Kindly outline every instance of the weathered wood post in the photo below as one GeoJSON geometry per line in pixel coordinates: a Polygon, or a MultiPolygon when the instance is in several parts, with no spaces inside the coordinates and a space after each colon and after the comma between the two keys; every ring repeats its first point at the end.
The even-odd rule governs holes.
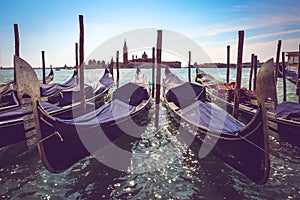
{"type": "Polygon", "coordinates": [[[191,82],[191,51],[188,52],[189,57],[188,66],[188,81],[191,82]]]}
{"type": "Polygon", "coordinates": [[[285,54],[286,53],[282,52],[282,72],[283,88],[283,101],[286,101],[286,76],[285,69],[286,71],[285,66],[285,54]]]}
{"type": "Polygon", "coordinates": [[[116,80],[118,85],[119,81],[119,51],[117,51],[116,56],[116,64],[117,76],[117,80],[116,80]]]}
{"type": "MultiPolygon", "coordinates": [[[[20,52],[19,47],[20,49],[19,45],[20,47],[19,37],[18,24],[14,24],[14,30],[15,46],[15,55],[19,57],[20,56],[20,52]]],[[[16,84],[16,73],[15,64],[14,67],[14,84],[16,84]]]]}
{"type": "MultiPolygon", "coordinates": [[[[76,64],[75,69],[78,77],[78,66],[79,68],[78,59],[78,43],[75,43],[75,62],[76,64]]],[[[77,79],[77,85],[79,81],[79,80],[77,77],[76,81],[77,79]]]]}
{"type": "Polygon", "coordinates": [[[162,44],[162,30],[158,30],[157,33],[157,47],[156,61],[157,65],[156,74],[156,90],[155,107],[155,126],[157,130],[159,126],[159,112],[160,94],[160,88],[161,70],[161,62],[162,44]]]}
{"type": "Polygon", "coordinates": [[[228,45],[227,48],[227,66],[226,79],[226,83],[229,83],[230,79],[229,76],[230,78],[230,45],[228,45]]]}
{"type": "Polygon", "coordinates": [[[252,90],[252,78],[253,74],[254,60],[254,54],[251,54],[251,63],[250,70],[249,85],[249,90],[252,90]]]}
{"type": "Polygon", "coordinates": [[[80,30],[79,47],[79,54],[80,72],[80,87],[81,101],[82,109],[83,113],[86,113],[86,106],[85,97],[84,80],[84,67],[85,69],[84,62],[84,30],[83,15],[79,15],[79,26],[80,30]]]}
{"type": "Polygon", "coordinates": [[[113,57],[112,56],[111,61],[109,65],[109,70],[114,80],[114,75],[113,71],[114,67],[113,69],[114,63],[113,57]]]}
{"type": "Polygon", "coordinates": [[[156,86],[156,104],[159,104],[160,102],[160,87],[161,71],[161,62],[162,40],[162,30],[158,30],[157,33],[158,33],[157,38],[157,55],[156,57],[157,63],[156,86]]]}
{"type": "Polygon", "coordinates": [[[41,80],[43,80],[43,84],[46,84],[46,80],[45,65],[45,51],[41,51],[42,57],[42,75],[43,79],[41,80]]]}
{"type": "Polygon", "coordinates": [[[299,43],[299,47],[298,50],[299,48],[298,52],[299,50],[298,55],[298,68],[297,83],[296,81],[297,85],[296,93],[299,97],[298,96],[298,101],[300,104],[300,45],[299,43]]]}
{"type": "Polygon", "coordinates": [[[238,46],[238,53],[237,64],[237,68],[236,83],[234,93],[234,103],[233,114],[232,112],[233,117],[237,118],[238,117],[238,113],[240,100],[240,89],[241,85],[242,67],[242,61],[243,51],[244,35],[244,31],[242,30],[238,32],[239,37],[238,46]]]}
{"type": "Polygon", "coordinates": [[[155,82],[155,47],[152,47],[152,98],[154,98],[154,94],[155,86],[154,88],[155,82]]]}
{"type": "Polygon", "coordinates": [[[257,60],[257,55],[255,55],[254,58],[254,71],[253,86],[253,90],[256,91],[256,87],[257,73],[257,66],[258,68],[257,63],[258,65],[257,60]]]}
{"type": "Polygon", "coordinates": [[[275,74],[275,83],[277,83],[278,72],[279,68],[280,55],[281,47],[281,40],[278,40],[277,50],[276,59],[275,74]]]}

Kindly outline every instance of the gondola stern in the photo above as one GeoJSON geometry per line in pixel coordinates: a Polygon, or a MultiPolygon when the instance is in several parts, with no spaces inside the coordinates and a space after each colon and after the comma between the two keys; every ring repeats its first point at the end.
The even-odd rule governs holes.
{"type": "Polygon", "coordinates": [[[277,125],[273,123],[268,120],[267,111],[268,108],[276,109],[277,105],[278,105],[276,85],[273,66],[274,66],[273,58],[268,60],[261,66],[257,76],[256,89],[257,87],[257,98],[259,106],[262,111],[262,116],[263,134],[265,159],[262,167],[264,170],[264,172],[259,180],[255,181],[258,184],[263,184],[267,182],[269,176],[270,166],[270,160],[269,139],[269,135],[270,129],[277,125]]]}
{"type": "Polygon", "coordinates": [[[23,112],[29,113],[28,115],[24,115],[23,119],[25,132],[25,136],[27,141],[27,146],[30,147],[37,146],[40,157],[44,165],[49,171],[58,173],[49,164],[45,155],[43,145],[41,141],[42,139],[40,126],[40,122],[38,110],[38,106],[40,101],[40,89],[39,82],[37,76],[31,66],[24,60],[18,56],[14,55],[14,62],[16,73],[16,81],[18,98],[20,103],[21,103],[23,112]]]}
{"type": "Polygon", "coordinates": [[[257,99],[259,103],[260,104],[264,107],[270,107],[275,110],[278,104],[277,95],[276,85],[274,73],[273,68],[274,65],[273,58],[272,58],[268,60],[261,66],[257,76],[256,89],[257,87],[257,99]],[[270,105],[267,105],[266,102],[267,100],[271,101],[270,105]]]}

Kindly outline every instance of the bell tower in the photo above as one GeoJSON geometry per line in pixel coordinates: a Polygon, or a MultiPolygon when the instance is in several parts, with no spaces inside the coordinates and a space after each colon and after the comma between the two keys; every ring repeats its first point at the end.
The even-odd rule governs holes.
{"type": "Polygon", "coordinates": [[[127,47],[126,40],[124,40],[123,53],[123,62],[124,64],[128,64],[128,51],[127,47]]]}

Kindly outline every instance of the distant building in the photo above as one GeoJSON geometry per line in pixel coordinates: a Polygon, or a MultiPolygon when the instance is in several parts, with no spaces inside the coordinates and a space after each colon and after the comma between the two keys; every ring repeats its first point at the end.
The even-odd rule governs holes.
{"type": "MultiPolygon", "coordinates": [[[[137,55],[132,55],[132,60],[128,60],[128,51],[127,47],[126,40],[124,40],[123,53],[123,64],[121,64],[121,67],[128,68],[126,67],[132,68],[136,66],[137,65],[143,65],[148,67],[152,67],[149,65],[148,64],[152,63],[152,58],[148,58],[148,56],[144,50],[144,53],[143,53],[141,58],[138,58],[137,55]]],[[[161,64],[166,65],[172,68],[181,68],[181,62],[179,61],[162,61],[161,64]]]]}
{"type": "Polygon", "coordinates": [[[289,71],[298,71],[299,59],[299,52],[286,52],[286,55],[288,59],[287,60],[288,63],[287,68],[289,71]]]}
{"type": "Polygon", "coordinates": [[[145,50],[142,56],[142,58],[145,60],[143,61],[147,61],[148,56],[147,55],[145,52],[145,50]]]}
{"type": "Polygon", "coordinates": [[[123,62],[124,64],[128,64],[128,51],[127,47],[126,40],[124,40],[123,53],[123,62]]]}

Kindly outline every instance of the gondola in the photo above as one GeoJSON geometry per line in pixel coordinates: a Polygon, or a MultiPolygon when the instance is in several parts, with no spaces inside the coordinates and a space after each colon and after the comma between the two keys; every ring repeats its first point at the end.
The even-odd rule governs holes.
{"type": "MultiPolygon", "coordinates": [[[[137,69],[137,74],[134,81],[126,84],[116,89],[112,95],[112,100],[108,103],[93,111],[79,117],[67,120],[52,116],[44,110],[41,104],[37,90],[38,86],[32,87],[33,83],[36,77],[31,79],[31,81],[20,78],[17,82],[19,91],[18,93],[23,102],[29,103],[33,113],[32,118],[35,122],[35,129],[27,132],[37,138],[37,146],[43,163],[47,170],[53,173],[59,173],[69,168],[75,163],[86,156],[96,152],[103,147],[113,142],[123,135],[129,130],[135,133],[134,126],[140,131],[140,124],[143,124],[148,115],[150,106],[150,87],[145,77],[137,69]],[[25,85],[31,85],[31,88],[22,87],[25,85]]],[[[34,76],[33,71],[23,63],[16,67],[18,77],[22,77],[22,73],[26,73],[28,77],[34,76]]],[[[113,157],[117,155],[110,155],[113,157]]]]}
{"type": "Polygon", "coordinates": [[[268,112],[276,116],[276,119],[271,119],[271,121],[273,121],[278,124],[278,128],[279,138],[280,138],[291,143],[295,145],[300,146],[299,139],[300,141],[300,104],[295,102],[290,102],[284,101],[280,103],[279,103],[276,110],[272,109],[271,108],[268,112]]]}
{"type": "MultiPolygon", "coordinates": [[[[50,67],[50,72],[49,73],[45,78],[45,84],[49,84],[54,78],[54,73],[52,67],[50,67]]],[[[43,83],[42,79],[41,81],[40,79],[40,83],[43,83]]]]}
{"type": "Polygon", "coordinates": [[[55,104],[59,102],[59,98],[60,94],[63,90],[67,90],[72,88],[76,86],[77,84],[78,75],[75,69],[74,72],[71,78],[65,82],[61,84],[60,83],[44,84],[40,84],[40,90],[41,96],[43,99],[43,101],[46,101],[50,103],[55,104]]]}
{"type": "MultiPolygon", "coordinates": [[[[12,90],[14,81],[12,80],[10,81],[8,81],[4,83],[0,83],[0,93],[1,95],[6,94],[7,94],[12,90]]],[[[47,74],[45,81],[46,79],[46,84],[49,84],[54,78],[54,73],[52,67],[51,69],[48,75],[47,74]]],[[[42,80],[38,81],[42,84],[43,82],[42,80]]]]}
{"type": "MultiPolygon", "coordinates": [[[[230,113],[232,113],[233,109],[233,102],[234,85],[233,87],[229,87],[227,86],[232,84],[230,83],[224,83],[215,79],[214,77],[204,72],[197,67],[196,70],[196,75],[195,82],[196,82],[203,86],[207,87],[207,88],[206,92],[210,99],[219,106],[226,111],[230,113]],[[221,87],[225,87],[225,89],[220,89],[220,85],[221,87]]],[[[246,121],[250,121],[251,119],[254,115],[256,111],[257,105],[253,105],[256,101],[256,95],[255,91],[249,91],[243,88],[244,89],[240,89],[240,95],[239,116],[238,116],[240,120],[246,121]]]]}
{"type": "MultiPolygon", "coordinates": [[[[15,105],[15,106],[19,106],[18,105],[15,100],[16,93],[16,89],[14,83],[14,81],[7,81],[9,82],[1,83],[0,84],[0,106],[1,110],[6,109],[5,107],[9,106],[8,107],[8,108],[15,105]]],[[[46,84],[48,84],[53,80],[54,76],[54,74],[52,68],[51,69],[47,77],[46,78],[46,84]]],[[[42,80],[38,81],[42,84],[42,80]]]]}
{"type": "Polygon", "coordinates": [[[288,81],[289,80],[291,83],[296,84],[298,77],[299,76],[295,73],[297,72],[291,71],[286,70],[285,74],[288,81]]]}
{"type": "MultiPolygon", "coordinates": [[[[300,104],[298,103],[285,101],[278,104],[276,110],[270,108],[268,111],[269,120],[277,124],[277,125],[272,128],[273,132],[272,136],[278,137],[296,144],[299,145],[298,140],[299,142],[300,136],[300,104]]],[[[223,96],[225,95],[220,96],[218,90],[214,89],[214,85],[219,84],[223,84],[215,79],[211,76],[198,69],[196,72],[199,78],[201,74],[202,80],[200,84],[204,85],[208,87],[207,93],[211,100],[219,106],[231,114],[233,110],[233,101],[223,96]]],[[[253,95],[249,96],[249,93],[243,93],[244,97],[239,106],[239,110],[238,114],[240,119],[244,121],[250,121],[255,114],[257,110],[257,104],[256,97],[253,95]]]]}
{"type": "MultiPolygon", "coordinates": [[[[181,80],[167,69],[165,73],[166,77],[164,80],[164,91],[163,100],[165,105],[172,114],[181,122],[178,128],[182,127],[188,130],[193,134],[198,142],[202,143],[202,147],[207,151],[211,150],[220,159],[246,176],[257,184],[265,184],[268,178],[270,167],[268,140],[269,122],[266,118],[266,106],[265,101],[269,98],[274,99],[276,95],[273,67],[273,61],[269,59],[261,68],[258,75],[257,84],[257,97],[260,103],[256,113],[252,120],[246,126],[236,120],[223,110],[219,108],[212,102],[207,99],[205,87],[197,84],[185,82],[181,80]]],[[[277,105],[272,104],[273,108],[277,105]]]]}
{"type": "MultiPolygon", "coordinates": [[[[24,126],[24,121],[26,121],[26,115],[32,112],[26,110],[26,106],[20,105],[5,110],[0,113],[0,138],[1,136],[0,144],[0,148],[9,145],[19,142],[28,140],[25,131],[28,128],[24,126]]],[[[55,117],[59,117],[65,119],[69,119],[81,114],[79,113],[80,107],[80,101],[72,102],[72,95],[67,98],[69,99],[64,101],[64,106],[54,105],[48,102],[41,102],[41,104],[46,111],[51,115],[55,117]],[[66,101],[70,102],[69,104],[65,104],[66,101]]],[[[91,110],[103,104],[106,100],[109,90],[113,85],[113,79],[109,74],[108,70],[105,70],[104,74],[98,82],[103,86],[98,88],[98,92],[93,95],[88,96],[87,100],[86,98],[87,110],[91,110]]],[[[19,64],[20,63],[30,68],[29,64],[17,57],[16,58],[16,63],[19,64]]],[[[14,97],[15,101],[19,104],[18,97],[14,97]]],[[[40,95],[40,85],[38,90],[40,95]]],[[[74,81],[74,77],[70,80],[74,81]]],[[[59,96],[64,100],[63,99],[62,95],[59,96]]]]}
{"type": "MultiPolygon", "coordinates": [[[[297,71],[292,71],[287,69],[290,67],[286,67],[285,70],[285,75],[286,79],[290,81],[292,83],[296,85],[298,77],[297,73],[295,72],[297,71]]],[[[278,74],[279,77],[283,77],[283,70],[281,64],[278,70],[279,73],[278,74]]]]}
{"type": "MultiPolygon", "coordinates": [[[[68,89],[71,88],[75,86],[77,82],[77,73],[75,70],[72,76],[69,80],[62,84],[55,83],[51,84],[40,84],[40,90],[43,95],[42,96],[43,101],[46,101],[53,104],[59,102],[60,98],[60,91],[61,93],[64,89],[68,89]]],[[[2,112],[10,112],[12,108],[13,109],[18,109],[19,105],[19,103],[17,99],[17,93],[15,85],[12,83],[9,90],[8,90],[4,93],[0,95],[0,116],[2,112]]]]}

